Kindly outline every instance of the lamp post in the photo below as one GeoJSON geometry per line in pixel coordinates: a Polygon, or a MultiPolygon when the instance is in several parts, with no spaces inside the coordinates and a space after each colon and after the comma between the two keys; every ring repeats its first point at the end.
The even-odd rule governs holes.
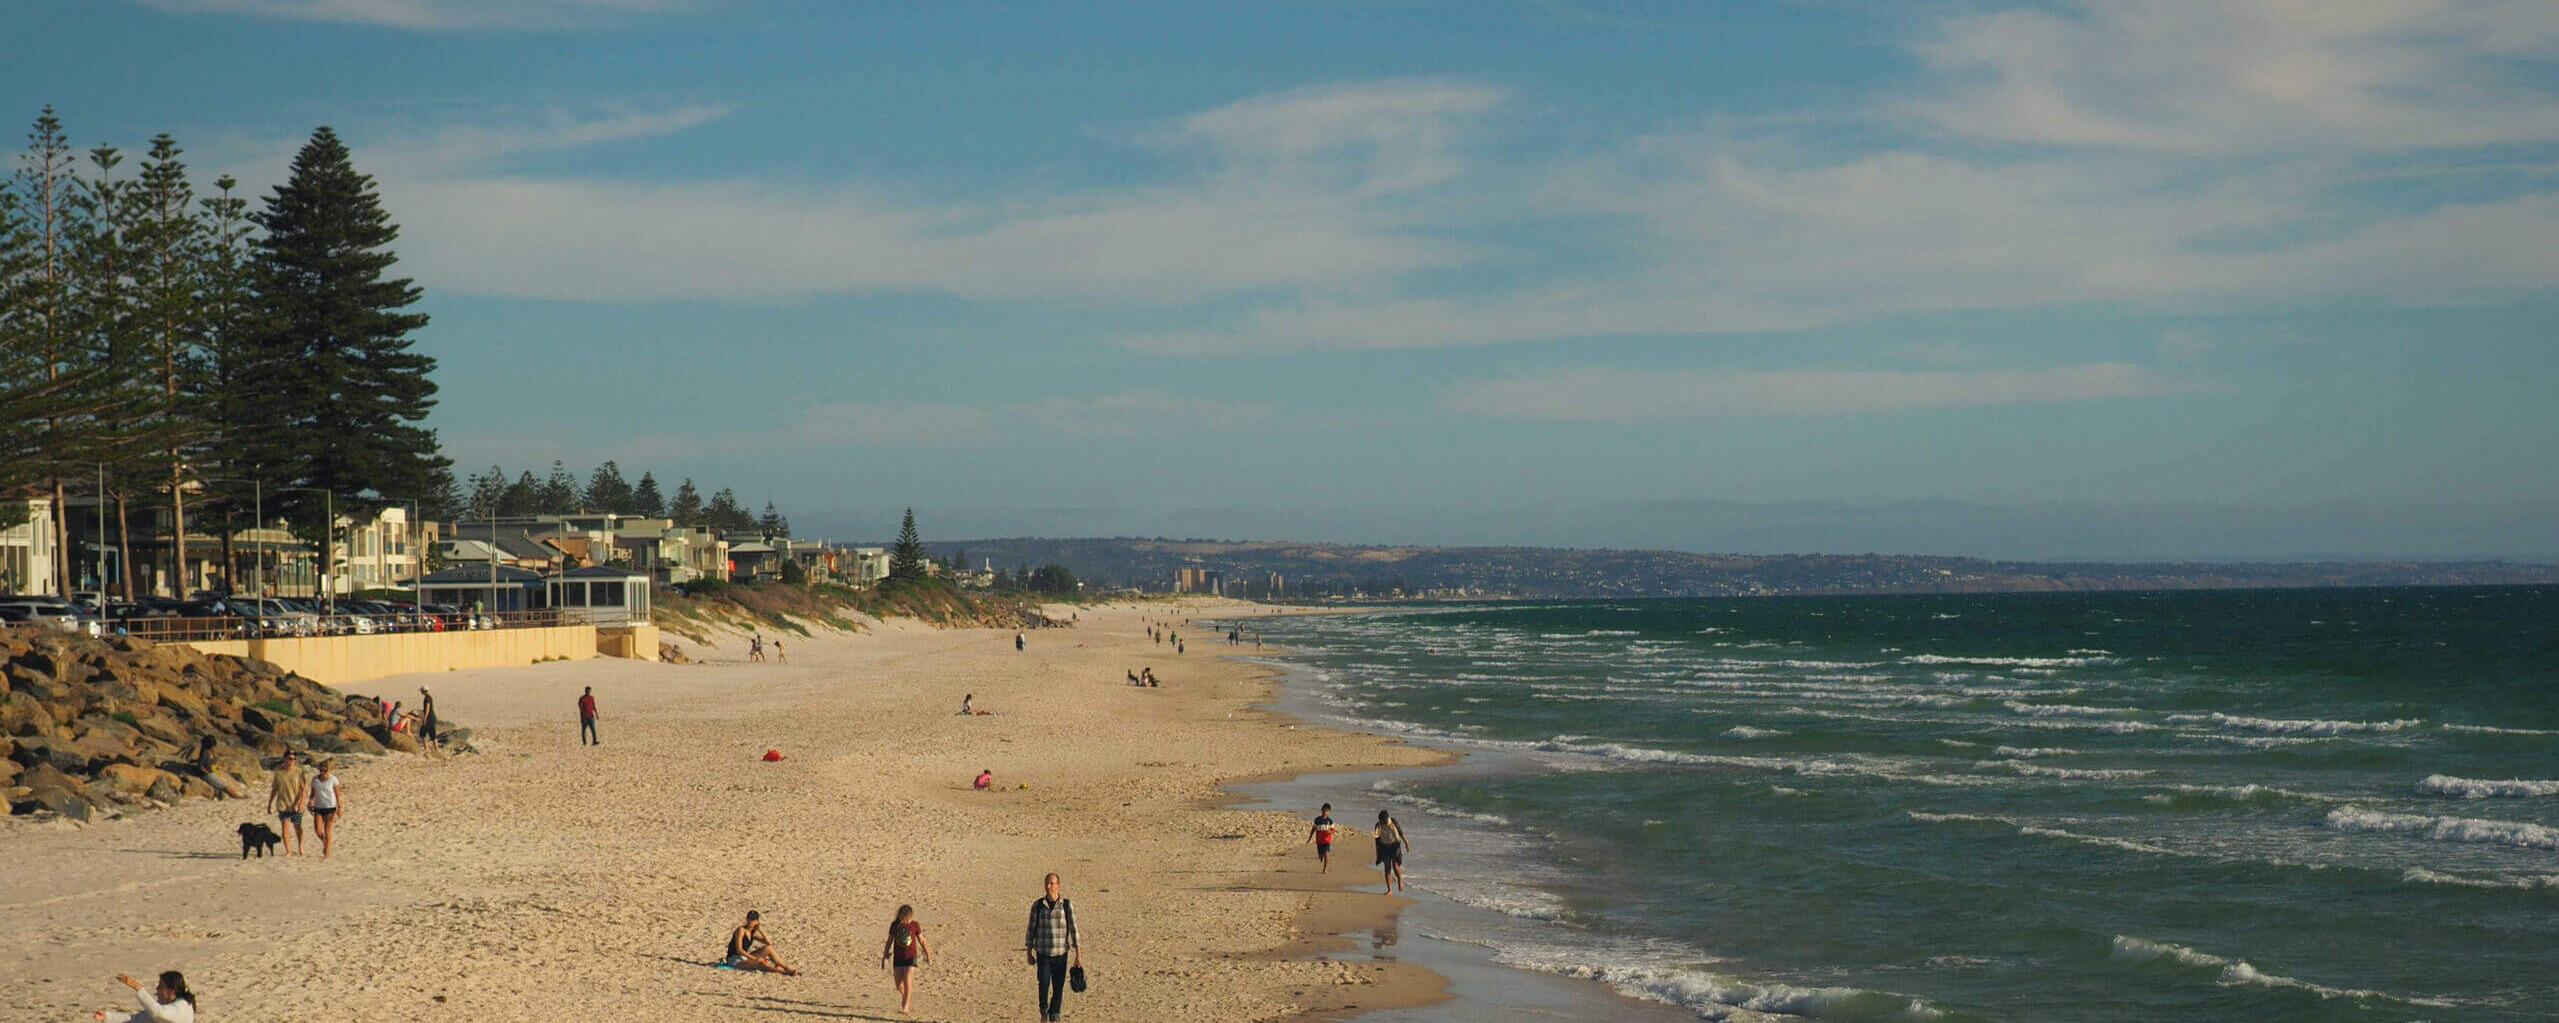
{"type": "MultiPolygon", "coordinates": [[[[262,481],[251,478],[211,477],[200,477],[200,482],[227,482],[231,483],[246,482],[251,483],[253,488],[253,532],[263,525],[262,481]]],[[[257,581],[252,590],[259,596],[265,596],[264,587],[263,557],[253,553],[253,578],[257,581]]]]}
{"type": "MultiPolygon", "coordinates": [[[[334,493],[326,489],[307,487],[279,487],[280,492],[297,491],[319,493],[324,497],[324,521],[321,541],[322,565],[326,568],[334,568],[334,493]]],[[[334,586],[314,586],[321,591],[324,613],[334,614],[334,586]]],[[[335,573],[323,572],[321,576],[329,576],[335,573]]]]}

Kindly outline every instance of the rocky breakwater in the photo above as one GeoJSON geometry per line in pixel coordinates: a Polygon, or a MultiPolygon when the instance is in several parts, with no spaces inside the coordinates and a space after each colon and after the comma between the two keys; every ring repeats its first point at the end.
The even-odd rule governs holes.
{"type": "Polygon", "coordinates": [[[81,822],[123,807],[170,805],[182,797],[245,797],[263,794],[267,768],[288,749],[323,754],[418,752],[411,735],[386,728],[378,703],[366,697],[349,697],[262,660],[200,653],[183,645],[161,645],[130,637],[91,638],[40,627],[0,628],[0,759],[0,786],[12,814],[50,813],[81,822]]]}

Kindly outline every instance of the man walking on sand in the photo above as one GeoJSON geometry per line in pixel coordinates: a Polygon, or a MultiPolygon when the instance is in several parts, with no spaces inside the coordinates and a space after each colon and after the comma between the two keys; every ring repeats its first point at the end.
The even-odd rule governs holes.
{"type": "Polygon", "coordinates": [[[277,815],[281,824],[291,826],[287,849],[291,855],[300,856],[303,852],[303,820],[310,798],[309,782],[298,765],[295,753],[287,749],[280,764],[270,775],[269,810],[277,815]]]}
{"type": "Polygon", "coordinates": [[[592,693],[592,686],[587,686],[577,703],[581,724],[581,745],[600,745],[596,724],[598,715],[597,705],[592,693]]]}
{"type": "Polygon", "coordinates": [[[1033,903],[1030,909],[1025,941],[1026,959],[1036,972],[1040,1019],[1045,1023],[1054,1023],[1061,1018],[1063,996],[1068,985],[1069,965],[1080,969],[1080,945],[1070,901],[1062,898],[1060,876],[1050,872],[1045,878],[1045,895],[1033,903]]]}

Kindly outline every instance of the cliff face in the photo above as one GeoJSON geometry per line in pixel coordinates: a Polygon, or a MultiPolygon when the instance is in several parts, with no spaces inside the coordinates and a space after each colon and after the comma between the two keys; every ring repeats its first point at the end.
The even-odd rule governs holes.
{"type": "Polygon", "coordinates": [[[39,626],[0,628],[0,780],[11,814],[53,813],[79,821],[111,808],[166,805],[186,796],[209,798],[263,794],[267,765],[289,749],[317,754],[416,752],[408,734],[389,731],[371,699],[347,697],[266,661],[199,653],[185,646],[159,645],[129,637],[93,639],[39,626]]]}

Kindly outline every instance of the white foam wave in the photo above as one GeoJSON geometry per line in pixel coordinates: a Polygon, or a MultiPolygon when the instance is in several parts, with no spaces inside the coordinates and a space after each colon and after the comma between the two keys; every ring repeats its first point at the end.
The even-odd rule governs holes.
{"type": "Polygon", "coordinates": [[[2381,721],[2358,721],[2303,719],[2274,719],[2231,715],[2216,712],[2207,715],[2187,714],[2169,715],[2169,722],[2184,724],[2208,724],[2213,726],[2289,735],[2337,735],[2358,733],[2393,732],[2422,725],[2422,719],[2401,719],[2381,721]]]}
{"type": "Polygon", "coordinates": [[[2156,730],[2159,726],[2147,722],[2132,720],[2098,720],[2059,718],[2030,718],[2010,723],[2012,727],[2019,726],[2051,730],[2064,729],[2082,729],[2103,734],[2126,734],[2156,730]]]}
{"type": "Polygon", "coordinates": [[[2443,796],[2467,799],[2559,796],[2559,781],[2514,779],[2502,780],[2475,780],[2436,774],[2419,781],[2414,789],[2420,795],[2443,796]]]}
{"type": "Polygon", "coordinates": [[[2405,997],[2368,989],[2349,989],[2330,987],[2261,971],[2243,960],[2230,959],[2178,945],[2117,934],[2112,940],[2113,956],[2120,960],[2141,963],[2164,959],[2182,966],[2217,972],[2219,983],[2228,986],[2257,986],[2307,991],[2324,999],[2345,998],[2377,998],[2412,1004],[2443,1007],[2455,1004],[2447,1001],[2405,997]]]}
{"type": "Polygon", "coordinates": [[[2388,813],[2356,807],[2342,807],[2331,811],[2326,820],[2328,826],[2337,830],[2350,831],[2415,834],[2437,841],[2477,844],[2494,844],[2559,851],[2559,831],[2543,825],[2519,822],[2388,813]]]}
{"type": "Polygon", "coordinates": [[[1931,823],[1961,822],[1966,823],[1990,823],[2011,826],[2015,826],[2019,823],[2013,818],[2001,816],[1958,813],[1937,813],[1924,811],[1910,810],[1905,813],[1913,820],[1931,823]]]}
{"type": "Polygon", "coordinates": [[[2533,890],[2559,888],[2559,875],[2532,875],[2510,878],[2478,878],[2439,872],[2420,867],[2410,867],[2403,875],[2403,881],[2413,884],[2430,884],[2496,890],[2533,890]]]}
{"type": "Polygon", "coordinates": [[[1994,749],[1994,755],[2002,758],[2027,759],[2061,755],[2074,755],[2081,752],[2073,749],[2054,747],[2015,747],[2003,745],[1994,749]]]}
{"type": "Polygon", "coordinates": [[[2062,829],[2030,825],[2018,828],[2021,835],[2056,838],[2093,846],[2154,855],[2190,857],[2195,854],[2132,840],[2074,832],[2062,829]]]}
{"type": "Polygon", "coordinates": [[[1743,725],[1737,725],[1722,733],[1725,738],[1745,740],[1785,736],[1791,733],[1782,730],[1766,729],[1743,725]]]}
{"type": "Polygon", "coordinates": [[[1982,770],[2006,769],[2022,776],[2074,780],[2116,781],[2147,777],[2156,772],[2140,769],[2082,769],[2046,767],[2015,760],[1978,761],[1974,768],[1982,770]]]}
{"type": "Polygon", "coordinates": [[[2107,656],[2052,657],[2039,658],[2033,657],[1957,656],[1927,654],[1919,654],[1902,657],[1902,663],[1916,665],[1964,665],[2047,668],[2096,666],[2119,664],[2119,659],[2107,656]]]}
{"type": "Polygon", "coordinates": [[[2033,704],[2009,699],[2002,704],[2012,713],[2029,717],[2112,717],[2133,712],[2126,708],[2113,708],[2060,704],[2033,704]]]}
{"type": "Polygon", "coordinates": [[[2559,731],[2548,730],[2453,724],[2445,724],[2438,726],[2447,731],[2467,733],[2486,734],[2549,735],[2559,734],[2559,731]]]}
{"type": "Polygon", "coordinates": [[[1727,978],[1698,970],[1665,967],[1585,964],[1562,959],[1503,951],[1494,958],[1507,965],[1602,983],[1628,997],[1681,1007],[1713,1021],[1755,1018],[1738,1013],[1814,1017],[1848,1014],[1860,1019],[1902,1019],[1928,1021],[1941,1019],[1944,1013],[1922,1000],[1847,987],[1807,987],[1727,978]]]}
{"type": "Polygon", "coordinates": [[[2291,790],[2251,783],[2239,785],[2205,785],[2179,784],[2171,786],[2174,791],[2188,794],[2213,796],[2239,801],[2295,800],[2317,802],[2341,802],[2345,797],[2291,790]]]}

